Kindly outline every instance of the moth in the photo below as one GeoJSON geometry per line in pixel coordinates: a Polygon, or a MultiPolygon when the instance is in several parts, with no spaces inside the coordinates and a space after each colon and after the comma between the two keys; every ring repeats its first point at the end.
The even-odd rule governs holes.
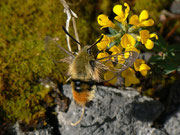
{"type": "Polygon", "coordinates": [[[82,48],[77,54],[73,54],[73,53],[68,51],[58,44],[53,38],[49,37],[45,37],[45,44],[46,50],[51,53],[49,53],[53,60],[58,59],[57,56],[68,55],[64,58],[59,58],[61,59],[57,62],[64,62],[68,64],[69,65],[68,70],[68,76],[70,76],[73,98],[76,103],[82,107],[82,113],[80,119],[76,122],[70,124],[74,126],[80,123],[84,113],[85,107],[90,101],[92,101],[95,94],[96,83],[105,81],[109,81],[116,77],[118,75],[123,71],[132,65],[137,58],[138,57],[138,53],[133,51],[126,52],[126,56],[125,57],[125,53],[121,53],[114,55],[110,55],[110,56],[99,59],[97,59],[97,55],[93,55],[93,48],[97,46],[95,45],[101,41],[103,37],[101,35],[101,38],[91,45],[84,45],[79,42],[70,35],[64,27],[63,28],[63,29],[67,35],[69,35],[75,42],[79,44],[82,48]],[[104,80],[103,74],[108,71],[115,75],[114,76],[108,80],[104,80]],[[124,62],[120,63],[118,59],[121,58],[119,57],[123,58],[124,62]],[[59,51],[59,54],[55,52],[59,51]]]}

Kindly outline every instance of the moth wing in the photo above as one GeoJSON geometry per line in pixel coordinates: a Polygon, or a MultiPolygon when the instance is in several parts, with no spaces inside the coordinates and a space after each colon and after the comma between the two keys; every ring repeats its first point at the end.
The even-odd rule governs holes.
{"type": "Polygon", "coordinates": [[[59,44],[55,38],[52,38],[48,36],[46,36],[44,40],[45,44],[45,49],[49,56],[53,61],[54,62],[56,63],[63,62],[70,64],[73,60],[74,59],[74,55],[70,52],[65,49],[59,44]]]}
{"type": "Polygon", "coordinates": [[[114,55],[110,55],[110,56],[98,59],[96,61],[97,68],[104,73],[108,71],[112,72],[114,75],[111,79],[107,80],[104,81],[109,81],[113,79],[119,74],[123,71],[130,67],[131,66],[132,66],[135,61],[138,57],[139,54],[137,52],[133,51],[127,51],[123,53],[119,53],[114,55]]]}

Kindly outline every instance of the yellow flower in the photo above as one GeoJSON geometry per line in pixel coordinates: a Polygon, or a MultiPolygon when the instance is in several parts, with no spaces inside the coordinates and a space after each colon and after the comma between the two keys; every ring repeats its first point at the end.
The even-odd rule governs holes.
{"type": "MultiPolygon", "coordinates": [[[[102,53],[98,53],[97,58],[98,59],[105,58],[103,57],[108,57],[110,55],[106,52],[100,52],[102,53]]],[[[108,60],[106,58],[104,59],[101,60],[103,61],[108,60]]]]}
{"type": "Polygon", "coordinates": [[[102,26],[101,29],[108,27],[110,27],[114,28],[115,26],[115,24],[111,21],[109,20],[108,16],[107,16],[103,14],[99,15],[97,18],[98,24],[102,26]]]}
{"type": "Polygon", "coordinates": [[[111,54],[114,55],[118,53],[121,53],[123,49],[121,45],[115,46],[117,45],[115,45],[108,50],[113,53],[111,54]]]}
{"type": "Polygon", "coordinates": [[[146,62],[142,59],[136,59],[136,61],[134,63],[134,69],[137,71],[139,71],[140,65],[145,63],[146,62]]]}
{"type": "Polygon", "coordinates": [[[147,74],[147,71],[151,69],[148,65],[144,64],[141,64],[140,69],[139,67],[139,72],[144,76],[148,75],[147,74]]]}
{"type": "Polygon", "coordinates": [[[121,39],[121,45],[124,49],[125,48],[129,45],[130,46],[134,46],[136,42],[136,41],[133,36],[132,36],[129,34],[124,34],[122,38],[121,39]]]}
{"type": "Polygon", "coordinates": [[[112,70],[113,68],[114,67],[112,62],[107,60],[111,59],[109,58],[111,57],[107,57],[110,55],[106,52],[100,52],[102,53],[98,53],[97,58],[98,59],[103,63],[106,64],[104,65],[108,67],[107,68],[112,70]],[[106,57],[108,58],[105,58],[106,57]]]}
{"type": "Polygon", "coordinates": [[[102,40],[98,43],[97,42],[97,47],[99,51],[106,50],[106,48],[113,39],[112,38],[107,36],[103,34],[103,36],[102,40]]]}
{"type": "Polygon", "coordinates": [[[140,51],[136,48],[133,46],[129,45],[125,48],[125,52],[134,51],[138,53],[140,53],[140,51]]]}
{"type": "Polygon", "coordinates": [[[131,24],[137,27],[146,26],[151,26],[155,23],[154,22],[152,19],[148,19],[149,17],[149,15],[147,11],[145,10],[143,10],[140,14],[139,18],[137,15],[132,15],[129,21],[129,24],[131,24]]]}
{"type": "Polygon", "coordinates": [[[141,30],[140,32],[140,36],[139,41],[143,42],[141,43],[144,44],[147,49],[152,49],[154,46],[154,44],[152,40],[149,39],[155,37],[157,40],[158,38],[158,36],[157,35],[153,33],[154,34],[149,34],[149,31],[147,30],[141,30]]]}
{"type": "Polygon", "coordinates": [[[126,59],[129,58],[130,52],[133,52],[131,51],[136,52],[139,54],[140,52],[138,49],[133,46],[129,45],[125,48],[124,58],[125,56],[126,59]]]}
{"type": "Polygon", "coordinates": [[[113,12],[117,15],[114,19],[118,21],[123,23],[124,22],[125,22],[129,14],[130,8],[128,4],[126,3],[124,3],[124,6],[126,7],[125,11],[123,11],[122,7],[123,9],[122,5],[115,5],[113,9],[113,12]]]}
{"type": "MultiPolygon", "coordinates": [[[[118,54],[117,59],[118,57],[118,63],[119,63],[123,64],[125,61],[125,59],[123,55],[120,55],[120,53],[121,53],[123,48],[122,47],[121,45],[117,46],[114,46],[109,49],[110,53],[111,52],[113,53],[110,55],[114,55],[118,54]]],[[[114,57],[111,58],[114,59],[114,57]]]]}
{"type": "Polygon", "coordinates": [[[117,77],[115,76],[115,73],[108,71],[104,74],[104,80],[110,80],[110,81],[108,81],[110,83],[113,84],[113,85],[116,84],[117,81],[117,77]],[[110,80],[111,78],[112,80],[110,80]],[[114,76],[115,76],[115,77],[114,76]],[[114,78],[113,78],[114,77],[114,78]],[[113,79],[112,78],[113,78],[113,79]]]}
{"type": "Polygon", "coordinates": [[[131,68],[129,68],[127,69],[121,73],[121,76],[125,78],[125,86],[130,86],[132,84],[136,84],[140,83],[139,79],[137,77],[136,79],[135,71],[131,68]]]}
{"type": "Polygon", "coordinates": [[[147,75],[147,71],[151,69],[150,68],[146,63],[145,65],[145,61],[141,59],[137,59],[134,63],[134,67],[136,71],[138,71],[144,76],[146,76],[147,75]]]}

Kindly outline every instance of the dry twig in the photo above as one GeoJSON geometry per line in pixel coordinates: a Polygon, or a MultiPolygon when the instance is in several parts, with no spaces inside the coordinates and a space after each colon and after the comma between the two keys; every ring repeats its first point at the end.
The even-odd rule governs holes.
{"type": "MultiPolygon", "coordinates": [[[[71,10],[69,6],[65,0],[60,0],[60,1],[64,7],[64,12],[65,12],[67,16],[66,25],[66,29],[69,33],[69,29],[71,17],[72,17],[73,27],[75,35],[77,41],[79,42],[79,37],[77,32],[76,21],[75,23],[75,18],[78,18],[76,14],[71,10]]],[[[68,48],[71,53],[72,51],[70,43],[70,39],[68,35],[66,35],[67,43],[68,48]]],[[[79,44],[77,44],[78,48],[79,51],[81,49],[79,44]]]]}

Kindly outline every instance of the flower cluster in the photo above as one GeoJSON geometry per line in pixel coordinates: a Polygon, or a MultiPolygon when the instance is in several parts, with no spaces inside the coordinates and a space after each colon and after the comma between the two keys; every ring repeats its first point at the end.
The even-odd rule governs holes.
{"type": "MultiPolygon", "coordinates": [[[[158,39],[158,36],[154,33],[150,34],[150,32],[144,28],[154,25],[154,21],[152,19],[148,19],[149,15],[147,11],[145,10],[142,11],[139,16],[137,15],[133,15],[128,19],[130,8],[128,4],[124,2],[124,6],[122,5],[116,5],[113,7],[113,11],[116,15],[114,18],[114,22],[109,19],[106,15],[102,14],[97,17],[98,24],[103,27],[101,27],[101,29],[106,28],[108,28],[109,32],[109,34],[103,34],[103,39],[97,45],[97,47],[100,52],[97,57],[99,59],[112,55],[114,55],[124,53],[131,51],[136,51],[134,52],[140,53],[140,49],[139,51],[138,48],[139,46],[144,45],[146,49],[151,49],[154,47],[154,43],[152,40],[152,38],[158,39]]],[[[146,76],[148,71],[150,68],[145,62],[143,59],[137,59],[134,63],[134,70],[133,68],[129,68],[125,70],[121,73],[121,77],[125,78],[125,86],[129,86],[132,84],[137,84],[141,81],[136,77],[135,72],[136,71],[140,72],[143,76],[146,76]]],[[[126,60],[122,55],[118,55],[118,61],[119,63],[124,64],[126,60]]],[[[104,74],[104,78],[107,80],[113,77],[112,73],[108,72],[104,74]]],[[[114,83],[118,79],[116,78],[115,78],[110,81],[110,83],[114,83]]]]}

